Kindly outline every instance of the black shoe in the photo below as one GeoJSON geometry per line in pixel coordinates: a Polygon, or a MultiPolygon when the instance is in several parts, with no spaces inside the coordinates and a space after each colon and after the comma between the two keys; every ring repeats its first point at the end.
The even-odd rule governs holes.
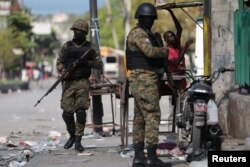
{"type": "Polygon", "coordinates": [[[80,152],[84,151],[84,148],[81,144],[81,142],[82,136],[76,136],[75,139],[75,150],[79,151],[80,152]]]}
{"type": "Polygon", "coordinates": [[[74,115],[71,113],[66,112],[64,111],[62,115],[62,117],[66,125],[67,129],[68,133],[69,131],[70,137],[67,141],[64,146],[64,149],[68,149],[72,147],[75,142],[75,124],[74,115]]]}
{"type": "Polygon", "coordinates": [[[145,167],[145,158],[146,160],[144,153],[145,152],[141,152],[143,153],[135,154],[135,158],[134,156],[132,167],[145,167]]]}
{"type": "Polygon", "coordinates": [[[161,160],[157,158],[155,159],[147,159],[145,165],[145,167],[172,167],[172,164],[170,163],[164,162],[161,160]]]}
{"type": "Polygon", "coordinates": [[[143,142],[141,143],[133,144],[134,149],[135,151],[135,155],[133,161],[132,167],[145,167],[145,162],[146,158],[144,152],[144,144],[143,142]]]}
{"type": "Polygon", "coordinates": [[[68,149],[72,147],[75,142],[75,137],[70,137],[67,141],[64,146],[64,149],[68,149]]]}
{"type": "Polygon", "coordinates": [[[157,144],[149,146],[147,148],[147,153],[148,155],[145,163],[145,167],[171,167],[172,165],[171,163],[167,163],[162,161],[163,160],[158,159],[156,154],[157,144]]]}
{"type": "Polygon", "coordinates": [[[143,161],[140,159],[134,158],[133,161],[132,167],[145,167],[145,160],[143,161]]]}

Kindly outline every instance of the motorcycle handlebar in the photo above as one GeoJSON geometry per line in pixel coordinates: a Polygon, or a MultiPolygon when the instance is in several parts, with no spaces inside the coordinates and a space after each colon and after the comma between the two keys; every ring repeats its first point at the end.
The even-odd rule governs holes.
{"type": "Polygon", "coordinates": [[[234,69],[232,68],[225,68],[223,67],[218,70],[222,73],[234,71],[234,69]]]}
{"type": "Polygon", "coordinates": [[[200,79],[201,78],[202,78],[208,82],[212,82],[211,83],[215,82],[218,78],[220,73],[230,72],[235,71],[234,68],[226,68],[222,67],[212,73],[212,75],[201,75],[193,76],[192,72],[190,70],[186,70],[185,72],[187,76],[188,75],[193,81],[199,81],[200,79]],[[217,77],[216,75],[217,73],[217,77]],[[214,78],[214,82],[213,80],[214,78]]]}
{"type": "Polygon", "coordinates": [[[214,83],[218,78],[220,74],[221,73],[230,72],[234,71],[234,68],[226,68],[222,67],[220,68],[211,75],[211,79],[212,83],[214,83]],[[214,80],[213,82],[212,80],[213,78],[214,80]],[[217,77],[216,75],[217,73],[217,77]]]}

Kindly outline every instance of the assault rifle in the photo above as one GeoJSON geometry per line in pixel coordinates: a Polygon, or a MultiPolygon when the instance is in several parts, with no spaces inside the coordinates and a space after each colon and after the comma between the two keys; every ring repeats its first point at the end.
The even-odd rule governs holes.
{"type": "Polygon", "coordinates": [[[66,75],[70,75],[70,74],[75,68],[82,60],[86,59],[86,57],[90,55],[90,53],[94,51],[93,49],[90,49],[88,50],[78,59],[72,63],[69,67],[57,80],[49,89],[37,102],[34,106],[35,108],[42,100],[42,99],[55,89],[58,84],[64,79],[66,75]]]}

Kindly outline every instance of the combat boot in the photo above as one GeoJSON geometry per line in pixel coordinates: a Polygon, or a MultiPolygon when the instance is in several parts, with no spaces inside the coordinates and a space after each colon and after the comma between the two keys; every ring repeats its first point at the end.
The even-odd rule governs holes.
{"type": "Polygon", "coordinates": [[[70,137],[67,141],[64,146],[64,149],[68,149],[72,147],[75,142],[75,135],[74,134],[70,134],[70,137]]]}
{"type": "Polygon", "coordinates": [[[144,152],[144,143],[137,143],[139,144],[134,144],[135,155],[133,160],[133,164],[132,167],[145,167],[145,160],[146,158],[144,152]]]}
{"type": "Polygon", "coordinates": [[[68,133],[69,131],[70,137],[67,141],[64,146],[64,149],[68,149],[72,147],[74,145],[75,141],[75,124],[74,115],[72,113],[64,112],[63,112],[62,116],[64,121],[65,121],[65,122],[67,129],[68,133]]]}
{"type": "Polygon", "coordinates": [[[82,136],[75,136],[75,150],[79,151],[80,152],[84,151],[84,148],[81,144],[81,142],[82,136]]]}
{"type": "Polygon", "coordinates": [[[157,145],[152,145],[154,146],[148,146],[147,149],[147,156],[146,160],[145,167],[171,167],[172,165],[171,163],[167,163],[162,161],[163,160],[158,159],[156,153],[157,145]]]}

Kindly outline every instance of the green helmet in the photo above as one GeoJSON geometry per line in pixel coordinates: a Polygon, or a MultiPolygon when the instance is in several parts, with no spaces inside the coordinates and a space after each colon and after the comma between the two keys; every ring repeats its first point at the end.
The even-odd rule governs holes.
{"type": "Polygon", "coordinates": [[[77,19],[79,20],[76,20],[70,29],[72,30],[76,29],[81,30],[87,32],[88,32],[89,27],[88,22],[81,19],[77,19]]]}

